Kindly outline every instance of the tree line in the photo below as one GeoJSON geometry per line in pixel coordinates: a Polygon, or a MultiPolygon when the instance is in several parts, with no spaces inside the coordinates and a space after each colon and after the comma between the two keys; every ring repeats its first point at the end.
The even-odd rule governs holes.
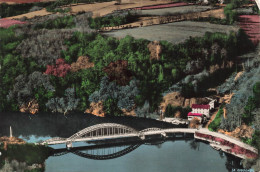
{"type": "MultiPolygon", "coordinates": [[[[47,66],[40,66],[31,58],[23,58],[15,51],[15,47],[25,38],[21,36],[17,37],[14,33],[14,28],[0,29],[1,40],[3,40],[1,47],[1,68],[0,73],[1,81],[0,95],[1,111],[18,111],[20,105],[31,99],[37,99],[41,111],[59,111],[57,109],[65,109],[64,104],[72,101],[70,110],[84,111],[90,106],[91,95],[95,92],[99,92],[99,97],[104,93],[109,93],[104,100],[107,111],[116,105],[119,109],[135,107],[142,107],[146,102],[149,103],[149,112],[157,111],[162,98],[162,93],[172,85],[186,76],[187,65],[189,61],[196,59],[202,61],[206,70],[211,65],[218,64],[222,64],[223,61],[235,59],[237,55],[251,49],[250,44],[242,44],[247,40],[244,34],[231,32],[230,34],[218,33],[207,33],[202,37],[190,38],[183,43],[175,45],[165,41],[161,41],[162,51],[158,60],[154,59],[150,59],[150,53],[147,47],[150,41],[142,39],[134,39],[131,35],[119,40],[115,38],[103,36],[96,33],[85,33],[75,32],[72,37],[65,42],[67,49],[62,51],[60,58],[65,60],[64,64],[70,64],[77,61],[79,56],[88,56],[90,62],[94,63],[94,67],[73,72],[68,71],[65,75],[50,75],[42,74],[47,70],[47,66]],[[120,60],[125,60],[128,64],[122,71],[127,71],[131,72],[131,80],[135,79],[136,83],[134,87],[139,90],[128,96],[121,94],[123,88],[116,83],[110,87],[113,90],[104,90],[100,84],[102,78],[109,76],[122,76],[117,74],[112,74],[118,70],[109,70],[109,75],[105,72],[111,63],[120,60]],[[71,100],[67,100],[66,96],[70,93],[74,95],[71,100]],[[221,49],[225,49],[227,56],[221,55],[221,49]],[[118,95],[111,95],[110,92],[118,95]],[[37,78],[34,83],[33,78],[37,78]],[[49,83],[49,87],[45,85],[49,83]],[[55,102],[58,106],[54,106],[55,102]],[[7,99],[8,94],[10,98],[7,99]],[[53,101],[48,103],[51,99],[53,101]],[[70,89],[69,93],[67,89],[70,89]],[[123,96],[123,98],[117,99],[123,96]]],[[[127,90],[130,86],[128,83],[125,88],[127,90]]],[[[108,85],[112,82],[117,81],[109,81],[108,85]]]]}

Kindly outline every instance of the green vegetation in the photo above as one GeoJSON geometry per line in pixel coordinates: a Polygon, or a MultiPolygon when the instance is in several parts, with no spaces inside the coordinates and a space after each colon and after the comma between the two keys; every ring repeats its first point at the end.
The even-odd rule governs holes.
{"type": "Polygon", "coordinates": [[[176,107],[171,105],[168,105],[166,108],[165,113],[165,117],[174,117],[174,116],[178,111],[180,114],[180,118],[187,119],[187,115],[190,111],[191,112],[192,109],[189,107],[183,108],[179,106],[176,107]]]}
{"type": "Polygon", "coordinates": [[[240,137],[241,141],[247,144],[252,145],[253,141],[253,138],[244,138],[240,137]]]}
{"type": "Polygon", "coordinates": [[[129,12],[126,16],[114,15],[106,16],[104,17],[88,18],[89,24],[92,29],[99,29],[105,27],[113,27],[133,22],[137,20],[137,16],[134,15],[130,13],[129,12]]]}
{"type": "Polygon", "coordinates": [[[251,145],[252,145],[258,149],[259,151],[260,149],[260,131],[258,130],[256,130],[252,137],[252,141],[251,145]]]}
{"type": "Polygon", "coordinates": [[[256,4],[253,8],[253,13],[256,14],[260,15],[260,11],[257,5],[256,4]]]}
{"type": "Polygon", "coordinates": [[[30,144],[20,144],[22,145],[9,144],[7,148],[7,151],[3,150],[3,146],[2,144],[0,148],[3,157],[8,157],[9,160],[13,160],[14,159],[20,162],[26,162],[28,166],[29,165],[36,164],[41,164],[51,155],[52,149],[53,148],[38,145],[30,144]]]}
{"type": "MultiPolygon", "coordinates": [[[[191,38],[180,44],[174,45],[165,41],[161,41],[162,51],[160,60],[151,60],[149,51],[147,47],[150,42],[143,39],[136,40],[132,37],[128,36],[119,40],[115,38],[102,36],[95,33],[88,34],[76,32],[70,39],[65,41],[68,50],[62,52],[61,58],[65,59],[66,63],[70,64],[77,61],[79,56],[88,56],[90,62],[94,63],[94,67],[80,70],[76,72],[68,72],[65,77],[47,76],[41,74],[46,70],[46,66],[40,66],[31,58],[22,58],[15,50],[16,47],[27,35],[16,36],[13,27],[6,29],[0,29],[0,38],[4,46],[1,46],[0,62],[1,66],[0,73],[0,77],[3,78],[0,84],[0,111],[18,111],[18,106],[24,103],[28,103],[29,99],[36,99],[40,107],[40,111],[48,111],[46,104],[51,98],[56,98],[60,99],[65,96],[65,90],[68,88],[75,90],[75,101],[79,99],[77,106],[77,111],[85,111],[90,105],[90,96],[96,91],[100,91],[100,82],[103,77],[108,75],[103,71],[110,63],[120,60],[127,60],[127,69],[132,75],[138,82],[136,86],[138,90],[134,102],[127,98],[121,103],[111,97],[106,97],[105,107],[105,111],[111,114],[120,114],[117,108],[112,108],[117,102],[117,106],[126,107],[131,107],[126,104],[134,104],[138,107],[142,107],[146,101],[149,103],[149,109],[152,113],[157,110],[158,106],[162,99],[162,93],[167,90],[171,86],[186,76],[185,70],[189,61],[194,60],[202,61],[205,69],[209,69],[210,66],[217,64],[221,65],[224,61],[233,60],[240,54],[252,49],[251,44],[244,44],[247,40],[246,36],[243,32],[226,34],[222,33],[207,33],[202,37],[191,38]],[[31,80],[37,76],[38,81],[31,80]],[[49,85],[48,90],[45,84],[49,85]],[[44,87],[40,83],[45,83],[44,87]],[[34,85],[32,89],[29,85],[34,85]],[[18,75],[23,74],[23,76],[18,75]]],[[[44,27],[49,29],[53,28],[70,27],[73,22],[73,17],[64,17],[51,21],[47,21],[37,28],[44,27]]],[[[203,89],[206,82],[216,83],[211,80],[205,79],[198,85],[203,89]]],[[[187,87],[183,86],[183,92],[186,93],[194,86],[190,83],[187,87]]],[[[224,71],[219,71],[220,76],[224,71]]],[[[116,87],[111,85],[111,89],[116,87]]],[[[113,76],[113,71],[110,75],[113,76]]]]}
{"type": "Polygon", "coordinates": [[[233,24],[237,19],[237,14],[233,9],[237,8],[236,7],[232,2],[231,4],[227,4],[225,8],[224,9],[224,13],[226,17],[226,20],[228,24],[233,24]]]}
{"type": "Polygon", "coordinates": [[[75,25],[74,20],[73,22],[74,17],[70,15],[71,16],[66,16],[57,18],[53,20],[48,20],[42,23],[38,24],[35,25],[34,29],[44,29],[42,28],[49,29],[56,29],[71,28],[75,27],[75,25]]]}
{"type": "Polygon", "coordinates": [[[70,7],[66,8],[58,8],[52,9],[48,7],[45,9],[49,12],[58,13],[67,13],[71,11],[71,8],[70,7]]]}
{"type": "Polygon", "coordinates": [[[247,125],[251,125],[254,119],[254,114],[252,113],[255,109],[260,107],[260,82],[257,82],[253,87],[253,96],[251,96],[248,98],[246,106],[244,108],[244,112],[242,116],[242,117],[243,123],[244,121],[247,125]]]}
{"type": "Polygon", "coordinates": [[[52,2],[41,2],[37,3],[32,3],[16,4],[11,4],[1,3],[0,6],[0,16],[3,18],[7,17],[14,16],[22,14],[27,13],[34,7],[39,7],[43,8],[48,6],[51,5],[52,2]]]}
{"type": "Polygon", "coordinates": [[[226,7],[224,9],[224,13],[226,17],[226,20],[227,24],[233,24],[236,20],[237,22],[238,16],[238,15],[236,11],[234,9],[238,8],[244,5],[249,3],[251,1],[247,0],[228,0],[230,1],[225,1],[225,3],[227,3],[226,7]]]}
{"type": "Polygon", "coordinates": [[[44,172],[46,170],[43,168],[34,168],[36,169],[28,170],[23,171],[25,172],[44,172]]]}
{"type": "Polygon", "coordinates": [[[243,142],[250,145],[255,147],[256,149],[260,150],[260,132],[259,130],[255,130],[254,134],[253,134],[252,138],[240,138],[242,142],[243,142]]]}
{"type": "Polygon", "coordinates": [[[193,21],[197,21],[208,22],[214,24],[229,25],[230,23],[229,24],[227,19],[221,19],[213,17],[200,17],[202,18],[194,19],[193,20],[193,21]]]}
{"type": "Polygon", "coordinates": [[[217,131],[217,130],[219,127],[221,123],[221,119],[223,115],[223,110],[221,107],[216,115],[214,120],[209,124],[208,129],[211,131],[217,131]]]}
{"type": "Polygon", "coordinates": [[[7,97],[9,90],[13,89],[12,88],[15,83],[14,77],[15,78],[20,74],[28,74],[36,70],[42,70],[41,66],[37,66],[36,62],[34,60],[27,58],[22,58],[15,50],[16,46],[27,36],[25,35],[16,36],[14,31],[15,27],[11,27],[7,29],[1,28],[0,29],[0,38],[1,42],[0,51],[0,67],[1,65],[0,72],[1,81],[0,84],[0,111],[6,110],[11,111],[18,111],[18,107],[17,104],[12,101],[8,102],[6,97],[7,97]]]}

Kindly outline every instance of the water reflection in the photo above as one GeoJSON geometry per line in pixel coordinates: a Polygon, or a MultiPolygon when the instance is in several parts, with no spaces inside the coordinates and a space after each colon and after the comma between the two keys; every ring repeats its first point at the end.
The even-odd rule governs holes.
{"type": "MultiPolygon", "coordinates": [[[[169,171],[180,171],[184,172],[189,171],[195,172],[208,171],[213,172],[226,171],[230,171],[234,168],[242,168],[240,164],[240,159],[222,152],[216,151],[203,142],[194,140],[193,138],[172,138],[167,140],[153,140],[149,142],[119,143],[114,142],[101,145],[98,143],[77,143],[78,148],[73,148],[69,150],[65,149],[65,145],[53,146],[54,150],[50,151],[50,154],[37,162],[29,161],[35,158],[29,156],[35,156],[39,157],[42,153],[38,151],[30,152],[16,152],[17,157],[13,157],[8,154],[3,154],[0,158],[0,172],[4,171],[7,172],[19,171],[27,170],[38,169],[38,171],[54,172],[93,171],[169,171]]],[[[10,113],[6,114],[0,114],[0,136],[9,135],[9,126],[13,127],[14,136],[22,138],[31,143],[49,139],[55,137],[62,137],[66,138],[83,129],[89,126],[101,123],[106,123],[111,122],[129,126],[139,131],[151,127],[163,128],[178,127],[173,125],[162,123],[158,121],[147,119],[139,119],[128,117],[101,118],[85,114],[75,114],[65,117],[62,115],[46,114],[42,114],[31,116],[19,113],[10,113]]]]}
{"type": "Polygon", "coordinates": [[[162,128],[172,128],[177,127],[181,128],[186,126],[184,125],[176,125],[165,123],[151,119],[130,117],[116,117],[102,118],[98,117],[88,114],[80,113],[76,113],[65,116],[61,114],[57,114],[41,113],[36,115],[32,115],[21,113],[0,113],[0,136],[9,135],[9,127],[12,126],[13,131],[13,135],[17,137],[19,136],[25,138],[33,135],[37,137],[61,137],[66,138],[83,129],[87,127],[102,123],[116,123],[128,126],[133,128],[139,131],[144,129],[153,127],[162,128]]]}

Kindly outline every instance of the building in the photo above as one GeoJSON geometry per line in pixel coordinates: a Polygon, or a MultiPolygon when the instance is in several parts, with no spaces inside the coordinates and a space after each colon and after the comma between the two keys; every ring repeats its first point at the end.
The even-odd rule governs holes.
{"type": "Polygon", "coordinates": [[[206,116],[207,118],[211,117],[209,115],[210,109],[210,105],[208,104],[206,105],[192,104],[192,112],[190,113],[197,113],[202,114],[206,116]]]}
{"type": "Polygon", "coordinates": [[[200,123],[201,123],[203,119],[203,114],[201,113],[195,113],[189,112],[188,115],[188,121],[190,121],[194,119],[196,116],[197,120],[198,118],[200,123]]]}
{"type": "Polygon", "coordinates": [[[215,107],[216,101],[218,100],[214,99],[211,98],[207,97],[205,97],[211,102],[207,103],[210,105],[210,110],[214,109],[215,107]]]}

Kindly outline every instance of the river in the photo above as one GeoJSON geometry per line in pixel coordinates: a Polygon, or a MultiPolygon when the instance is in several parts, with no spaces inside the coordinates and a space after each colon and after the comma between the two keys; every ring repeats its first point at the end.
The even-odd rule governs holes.
{"type": "MultiPolygon", "coordinates": [[[[45,161],[45,172],[106,172],[156,172],[166,172],[170,171],[183,172],[221,172],[232,171],[232,168],[241,169],[240,159],[230,155],[215,150],[206,143],[197,141],[192,137],[189,137],[180,139],[172,138],[165,140],[157,140],[146,143],[138,142],[106,146],[101,148],[85,149],[67,152],[60,153],[59,156],[49,156],[45,161]]],[[[63,137],[65,138],[86,127],[101,123],[110,122],[126,125],[139,130],[152,127],[166,128],[175,127],[185,127],[183,126],[176,126],[149,119],[140,119],[129,117],[121,117],[101,118],[86,114],[72,114],[66,117],[62,115],[44,113],[32,116],[32,115],[17,113],[2,113],[0,116],[0,136],[9,135],[9,127],[12,126],[14,136],[21,138],[28,142],[35,142],[48,139],[54,137],[63,137]]],[[[72,146],[94,146],[90,143],[77,143],[72,146]]],[[[51,147],[56,149],[65,148],[65,145],[56,145],[51,147]]]]}

